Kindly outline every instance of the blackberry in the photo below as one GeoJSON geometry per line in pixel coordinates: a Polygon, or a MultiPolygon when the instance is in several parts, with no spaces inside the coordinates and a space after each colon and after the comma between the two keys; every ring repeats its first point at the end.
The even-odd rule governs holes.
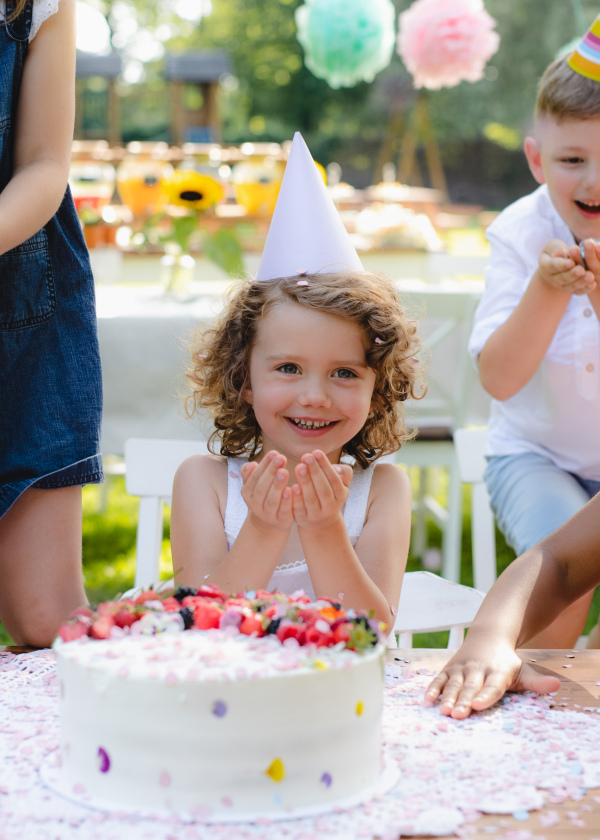
{"type": "Polygon", "coordinates": [[[180,586],[174,594],[174,597],[181,603],[184,598],[190,596],[197,596],[197,589],[190,587],[180,586]]]}
{"type": "Polygon", "coordinates": [[[184,624],[184,629],[187,630],[193,626],[194,622],[194,611],[187,607],[180,609],[179,613],[183,620],[184,624]]]}
{"type": "Polygon", "coordinates": [[[265,630],[265,634],[275,634],[279,627],[281,622],[281,618],[277,618],[270,621],[265,630]]]}

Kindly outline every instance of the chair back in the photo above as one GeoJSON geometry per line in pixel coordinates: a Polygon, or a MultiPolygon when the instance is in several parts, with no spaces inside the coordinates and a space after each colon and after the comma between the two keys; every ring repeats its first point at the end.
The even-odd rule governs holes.
{"type": "Polygon", "coordinates": [[[136,552],[135,587],[146,587],[159,580],[159,562],[163,533],[163,505],[166,501],[170,506],[174,476],[178,467],[185,458],[195,454],[202,454],[208,452],[206,442],[195,440],[171,440],[130,438],[125,443],[126,490],[131,495],[140,497],[136,543],[136,552]]]}
{"type": "Polygon", "coordinates": [[[426,431],[427,427],[454,429],[464,425],[466,421],[473,389],[480,387],[468,353],[468,342],[475,310],[481,296],[475,292],[443,291],[433,286],[414,292],[400,292],[402,301],[409,316],[423,319],[420,329],[420,335],[424,348],[420,357],[425,369],[427,393],[422,400],[410,402],[406,407],[410,423],[426,431]]]}
{"type": "Polygon", "coordinates": [[[450,630],[448,648],[458,648],[462,644],[465,628],[470,626],[484,597],[484,593],[472,588],[447,580],[429,572],[421,571],[405,573],[397,616],[394,626],[394,632],[398,634],[398,648],[412,648],[412,634],[450,630]]]}
{"type": "Polygon", "coordinates": [[[485,450],[487,439],[487,428],[463,429],[454,431],[454,440],[461,481],[471,485],[471,530],[474,579],[476,588],[486,593],[490,589],[497,577],[496,562],[495,529],[494,517],[490,505],[489,495],[483,477],[486,465],[485,450]]]}

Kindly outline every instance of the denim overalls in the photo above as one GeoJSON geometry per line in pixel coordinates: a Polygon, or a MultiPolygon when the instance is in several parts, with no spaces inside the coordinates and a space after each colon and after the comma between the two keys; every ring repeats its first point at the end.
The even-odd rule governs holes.
{"type": "MultiPolygon", "coordinates": [[[[23,491],[32,486],[48,489],[103,481],[102,464],[99,450],[102,403],[101,369],[97,336],[93,279],[88,254],[68,186],[60,208],[45,227],[28,240],[0,257],[0,517],[5,513],[23,491]]],[[[27,53],[33,0],[28,0],[24,11],[12,22],[0,25],[0,192],[11,179],[15,118],[22,72],[27,53]]],[[[7,18],[14,7],[14,0],[7,0],[7,18]]]]}

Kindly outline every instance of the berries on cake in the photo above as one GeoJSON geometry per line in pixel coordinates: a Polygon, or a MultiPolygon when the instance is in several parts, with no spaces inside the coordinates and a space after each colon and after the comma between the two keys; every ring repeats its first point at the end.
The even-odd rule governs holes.
{"type": "Polygon", "coordinates": [[[327,598],[312,602],[301,593],[291,596],[261,591],[230,597],[209,585],[196,590],[182,587],[172,593],[142,592],[138,597],[100,604],[97,610],[79,609],[60,629],[55,645],[60,683],[61,786],[91,804],[145,811],[170,810],[218,818],[296,811],[349,799],[376,785],[382,771],[381,718],[383,695],[382,645],[379,625],[368,616],[327,598]]]}

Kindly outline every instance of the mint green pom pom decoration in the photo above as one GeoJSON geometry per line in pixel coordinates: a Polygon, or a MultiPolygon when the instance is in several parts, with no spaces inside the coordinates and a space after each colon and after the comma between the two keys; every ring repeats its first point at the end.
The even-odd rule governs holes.
{"type": "Polygon", "coordinates": [[[297,9],[295,14],[298,31],[298,38],[304,50],[306,67],[316,76],[325,80],[332,88],[351,87],[362,81],[371,82],[377,74],[389,64],[393,52],[395,39],[394,30],[395,11],[391,0],[306,0],[305,4],[297,9]]]}

